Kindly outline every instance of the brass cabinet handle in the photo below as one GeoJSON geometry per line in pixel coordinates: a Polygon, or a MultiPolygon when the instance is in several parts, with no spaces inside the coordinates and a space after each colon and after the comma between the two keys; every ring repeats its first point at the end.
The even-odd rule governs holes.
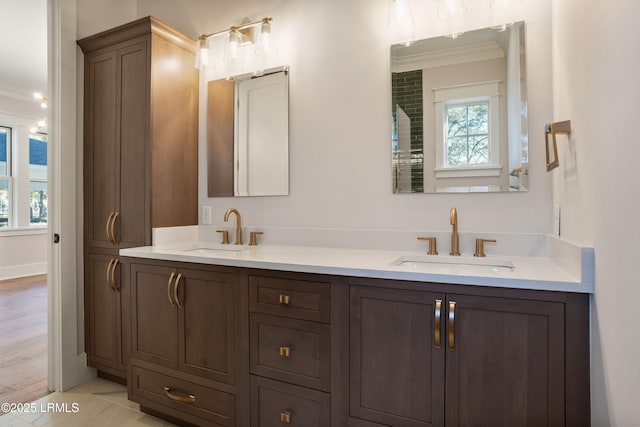
{"type": "Polygon", "coordinates": [[[284,423],[291,423],[291,412],[287,411],[285,411],[280,413],[280,421],[284,423]]]}
{"type": "Polygon", "coordinates": [[[449,301],[449,314],[448,337],[448,343],[450,351],[455,351],[455,315],[456,301],[449,301]]]}
{"type": "Polygon", "coordinates": [[[119,216],[119,212],[114,212],[113,219],[112,219],[110,228],[111,230],[112,241],[114,246],[118,246],[120,244],[119,243],[116,239],[114,227],[115,227],[116,220],[117,220],[119,216]]]}
{"type": "Polygon", "coordinates": [[[196,397],[191,394],[186,395],[188,396],[179,396],[172,393],[170,388],[165,386],[163,388],[166,396],[172,400],[180,402],[195,403],[196,401],[196,397]]]}
{"type": "Polygon", "coordinates": [[[279,294],[279,303],[286,306],[290,305],[291,299],[291,295],[279,294]]]}
{"type": "Polygon", "coordinates": [[[111,267],[111,283],[112,289],[115,293],[120,291],[116,284],[115,277],[115,271],[117,266],[119,262],[119,259],[113,259],[113,263],[111,267]]]}
{"type": "Polygon", "coordinates": [[[171,286],[176,273],[174,272],[172,272],[169,279],[167,283],[167,295],[169,302],[173,308],[174,306],[175,308],[175,304],[173,300],[172,301],[171,290],[171,286]]]}
{"type": "Polygon", "coordinates": [[[111,269],[113,264],[115,260],[114,258],[110,259],[110,260],[106,269],[106,283],[108,287],[112,290],[114,290],[114,287],[111,281],[111,269]]]}
{"type": "Polygon", "coordinates": [[[279,349],[279,353],[281,357],[287,357],[287,358],[291,356],[291,348],[289,347],[280,347],[279,349]]]}
{"type": "Polygon", "coordinates": [[[107,237],[110,243],[115,245],[114,240],[111,234],[111,221],[114,215],[114,212],[110,212],[110,213],[106,222],[105,230],[106,232],[107,237]]]}
{"type": "Polygon", "coordinates": [[[182,273],[179,273],[175,281],[174,292],[174,299],[176,303],[179,308],[182,308],[183,306],[182,302],[179,300],[178,291],[178,287],[183,276],[182,273]]]}
{"type": "Polygon", "coordinates": [[[441,312],[442,300],[438,299],[435,302],[435,309],[434,336],[435,348],[440,350],[441,346],[441,312]]]}

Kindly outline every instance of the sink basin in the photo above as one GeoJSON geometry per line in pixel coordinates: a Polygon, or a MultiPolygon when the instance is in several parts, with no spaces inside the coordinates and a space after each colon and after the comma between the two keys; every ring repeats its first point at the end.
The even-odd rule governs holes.
{"type": "Polygon", "coordinates": [[[402,256],[391,263],[391,265],[404,266],[416,270],[422,270],[426,271],[438,266],[442,266],[452,268],[481,270],[488,271],[512,271],[514,266],[511,260],[502,258],[453,256],[417,256],[402,256]]]}
{"type": "Polygon", "coordinates": [[[228,244],[210,244],[202,243],[184,247],[176,248],[175,250],[191,254],[204,255],[228,255],[240,252],[246,250],[247,246],[228,244]]]}

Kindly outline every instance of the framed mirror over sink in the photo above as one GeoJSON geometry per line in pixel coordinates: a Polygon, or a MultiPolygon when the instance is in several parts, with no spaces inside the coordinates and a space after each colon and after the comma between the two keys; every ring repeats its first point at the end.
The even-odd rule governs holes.
{"type": "Polygon", "coordinates": [[[392,100],[392,147],[393,193],[476,192],[504,192],[527,191],[529,185],[525,23],[517,23],[459,33],[454,37],[446,36],[420,40],[391,46],[390,52],[392,100]]]}
{"type": "Polygon", "coordinates": [[[276,67],[259,74],[251,73],[228,79],[213,80],[208,82],[207,107],[207,147],[208,197],[257,196],[289,195],[289,125],[288,86],[289,72],[288,67],[276,67]]]}

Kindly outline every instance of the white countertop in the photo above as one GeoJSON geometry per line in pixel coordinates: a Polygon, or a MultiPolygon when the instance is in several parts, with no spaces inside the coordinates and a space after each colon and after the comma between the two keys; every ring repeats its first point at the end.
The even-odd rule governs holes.
{"type": "MultiPolygon", "coordinates": [[[[121,256],[228,266],[297,272],[429,282],[499,287],[584,293],[593,293],[594,285],[570,274],[547,257],[493,257],[512,261],[514,269],[493,269],[489,268],[446,264],[392,265],[394,261],[403,256],[410,257],[427,257],[425,252],[416,252],[276,245],[242,246],[242,251],[235,251],[233,245],[215,245],[202,243],[177,246],[151,246],[123,249],[119,250],[121,256]],[[200,252],[188,249],[199,247],[213,248],[200,252]]],[[[474,256],[464,253],[459,259],[473,262],[474,256]]],[[[439,255],[432,258],[446,260],[449,255],[439,255]]],[[[489,255],[486,260],[492,260],[489,255]]]]}

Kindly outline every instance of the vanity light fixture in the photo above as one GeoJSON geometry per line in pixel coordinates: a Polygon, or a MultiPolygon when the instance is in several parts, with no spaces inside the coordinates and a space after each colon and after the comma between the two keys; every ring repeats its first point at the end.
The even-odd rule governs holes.
{"type": "Polygon", "coordinates": [[[199,37],[197,46],[198,50],[196,57],[196,69],[208,64],[210,60],[209,53],[209,39],[219,36],[226,36],[223,60],[228,63],[235,63],[244,62],[241,47],[251,44],[256,44],[255,54],[261,56],[276,54],[271,36],[271,23],[273,18],[267,17],[260,20],[236,26],[233,26],[228,29],[208,34],[203,34],[199,37]]]}
{"type": "Polygon", "coordinates": [[[41,101],[41,107],[45,109],[48,107],[48,98],[39,92],[34,92],[33,95],[34,98],[41,101]]]}
{"type": "Polygon", "coordinates": [[[406,46],[410,46],[410,41],[413,37],[414,21],[411,4],[411,0],[389,0],[388,19],[388,29],[398,35],[404,41],[406,46]]]}
{"type": "Polygon", "coordinates": [[[466,14],[467,10],[465,5],[464,0],[439,0],[439,2],[437,14],[438,18],[444,21],[458,18],[466,14]]]}

